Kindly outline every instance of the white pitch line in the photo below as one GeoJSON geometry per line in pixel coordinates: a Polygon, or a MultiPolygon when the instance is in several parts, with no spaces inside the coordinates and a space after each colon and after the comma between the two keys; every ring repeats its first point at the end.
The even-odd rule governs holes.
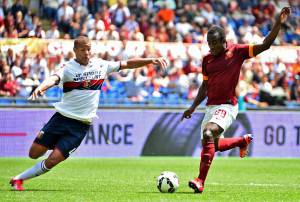
{"type": "Polygon", "coordinates": [[[215,185],[220,185],[237,186],[249,186],[266,187],[287,187],[300,188],[300,184],[269,184],[253,183],[247,183],[249,184],[243,183],[245,184],[239,183],[225,183],[211,182],[213,183],[208,183],[206,184],[215,185]]]}

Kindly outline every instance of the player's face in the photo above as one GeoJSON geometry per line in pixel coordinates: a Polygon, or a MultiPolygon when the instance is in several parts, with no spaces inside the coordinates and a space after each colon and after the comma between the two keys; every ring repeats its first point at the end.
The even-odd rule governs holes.
{"type": "Polygon", "coordinates": [[[217,56],[221,54],[224,50],[226,45],[225,41],[223,40],[219,37],[215,35],[208,35],[207,37],[208,45],[210,49],[210,51],[213,56],[217,56]]]}
{"type": "Polygon", "coordinates": [[[85,42],[81,44],[79,44],[75,49],[74,47],[75,56],[76,54],[76,59],[80,64],[87,65],[90,59],[91,55],[91,43],[89,42],[85,42]]]}

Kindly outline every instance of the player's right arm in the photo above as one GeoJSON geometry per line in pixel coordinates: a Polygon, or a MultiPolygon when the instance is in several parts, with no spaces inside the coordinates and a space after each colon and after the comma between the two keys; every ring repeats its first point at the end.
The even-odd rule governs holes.
{"type": "Polygon", "coordinates": [[[28,99],[30,100],[34,100],[38,98],[38,96],[43,96],[47,89],[48,89],[59,83],[60,79],[58,75],[51,75],[51,76],[47,78],[36,88],[28,99]]]}
{"type": "Polygon", "coordinates": [[[192,113],[195,111],[195,110],[205,98],[207,94],[207,85],[208,81],[207,80],[203,80],[203,81],[199,89],[196,97],[193,103],[190,107],[189,109],[185,110],[182,116],[181,121],[185,118],[187,119],[191,118],[192,113]]]}
{"type": "Polygon", "coordinates": [[[182,116],[181,121],[185,118],[187,119],[191,118],[192,113],[195,111],[195,110],[201,103],[205,98],[207,95],[208,77],[207,71],[206,68],[206,59],[205,57],[203,58],[202,67],[203,81],[198,91],[197,95],[189,109],[185,110],[182,116]]]}

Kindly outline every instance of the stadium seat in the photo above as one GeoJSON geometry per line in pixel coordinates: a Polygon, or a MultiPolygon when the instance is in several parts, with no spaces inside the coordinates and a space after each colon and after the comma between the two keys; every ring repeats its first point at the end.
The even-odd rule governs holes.
{"type": "Polygon", "coordinates": [[[164,102],[162,97],[153,97],[149,98],[149,103],[154,105],[155,106],[159,106],[160,107],[164,105],[164,102]]]}
{"type": "Polygon", "coordinates": [[[25,105],[29,103],[27,99],[25,98],[23,99],[16,99],[15,101],[16,105],[25,105]]]}
{"type": "Polygon", "coordinates": [[[49,89],[48,89],[45,94],[47,98],[48,97],[51,98],[55,98],[59,97],[60,93],[60,89],[58,87],[54,87],[49,89]]]}
{"type": "Polygon", "coordinates": [[[12,99],[4,98],[0,98],[0,105],[9,105],[14,104],[14,101],[12,99]]]}
{"type": "Polygon", "coordinates": [[[173,105],[178,105],[180,102],[180,96],[177,94],[168,94],[167,98],[166,99],[165,98],[166,104],[173,105]]]}

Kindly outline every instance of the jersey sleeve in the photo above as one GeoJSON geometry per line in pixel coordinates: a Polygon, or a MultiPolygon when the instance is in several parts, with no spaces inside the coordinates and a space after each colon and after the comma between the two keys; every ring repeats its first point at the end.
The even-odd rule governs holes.
{"type": "Polygon", "coordinates": [[[208,80],[208,76],[206,64],[206,59],[204,56],[202,63],[202,68],[203,80],[208,80]]]}
{"type": "Polygon", "coordinates": [[[236,47],[237,54],[241,56],[245,59],[248,59],[254,57],[253,48],[253,44],[237,44],[236,47]]]}

